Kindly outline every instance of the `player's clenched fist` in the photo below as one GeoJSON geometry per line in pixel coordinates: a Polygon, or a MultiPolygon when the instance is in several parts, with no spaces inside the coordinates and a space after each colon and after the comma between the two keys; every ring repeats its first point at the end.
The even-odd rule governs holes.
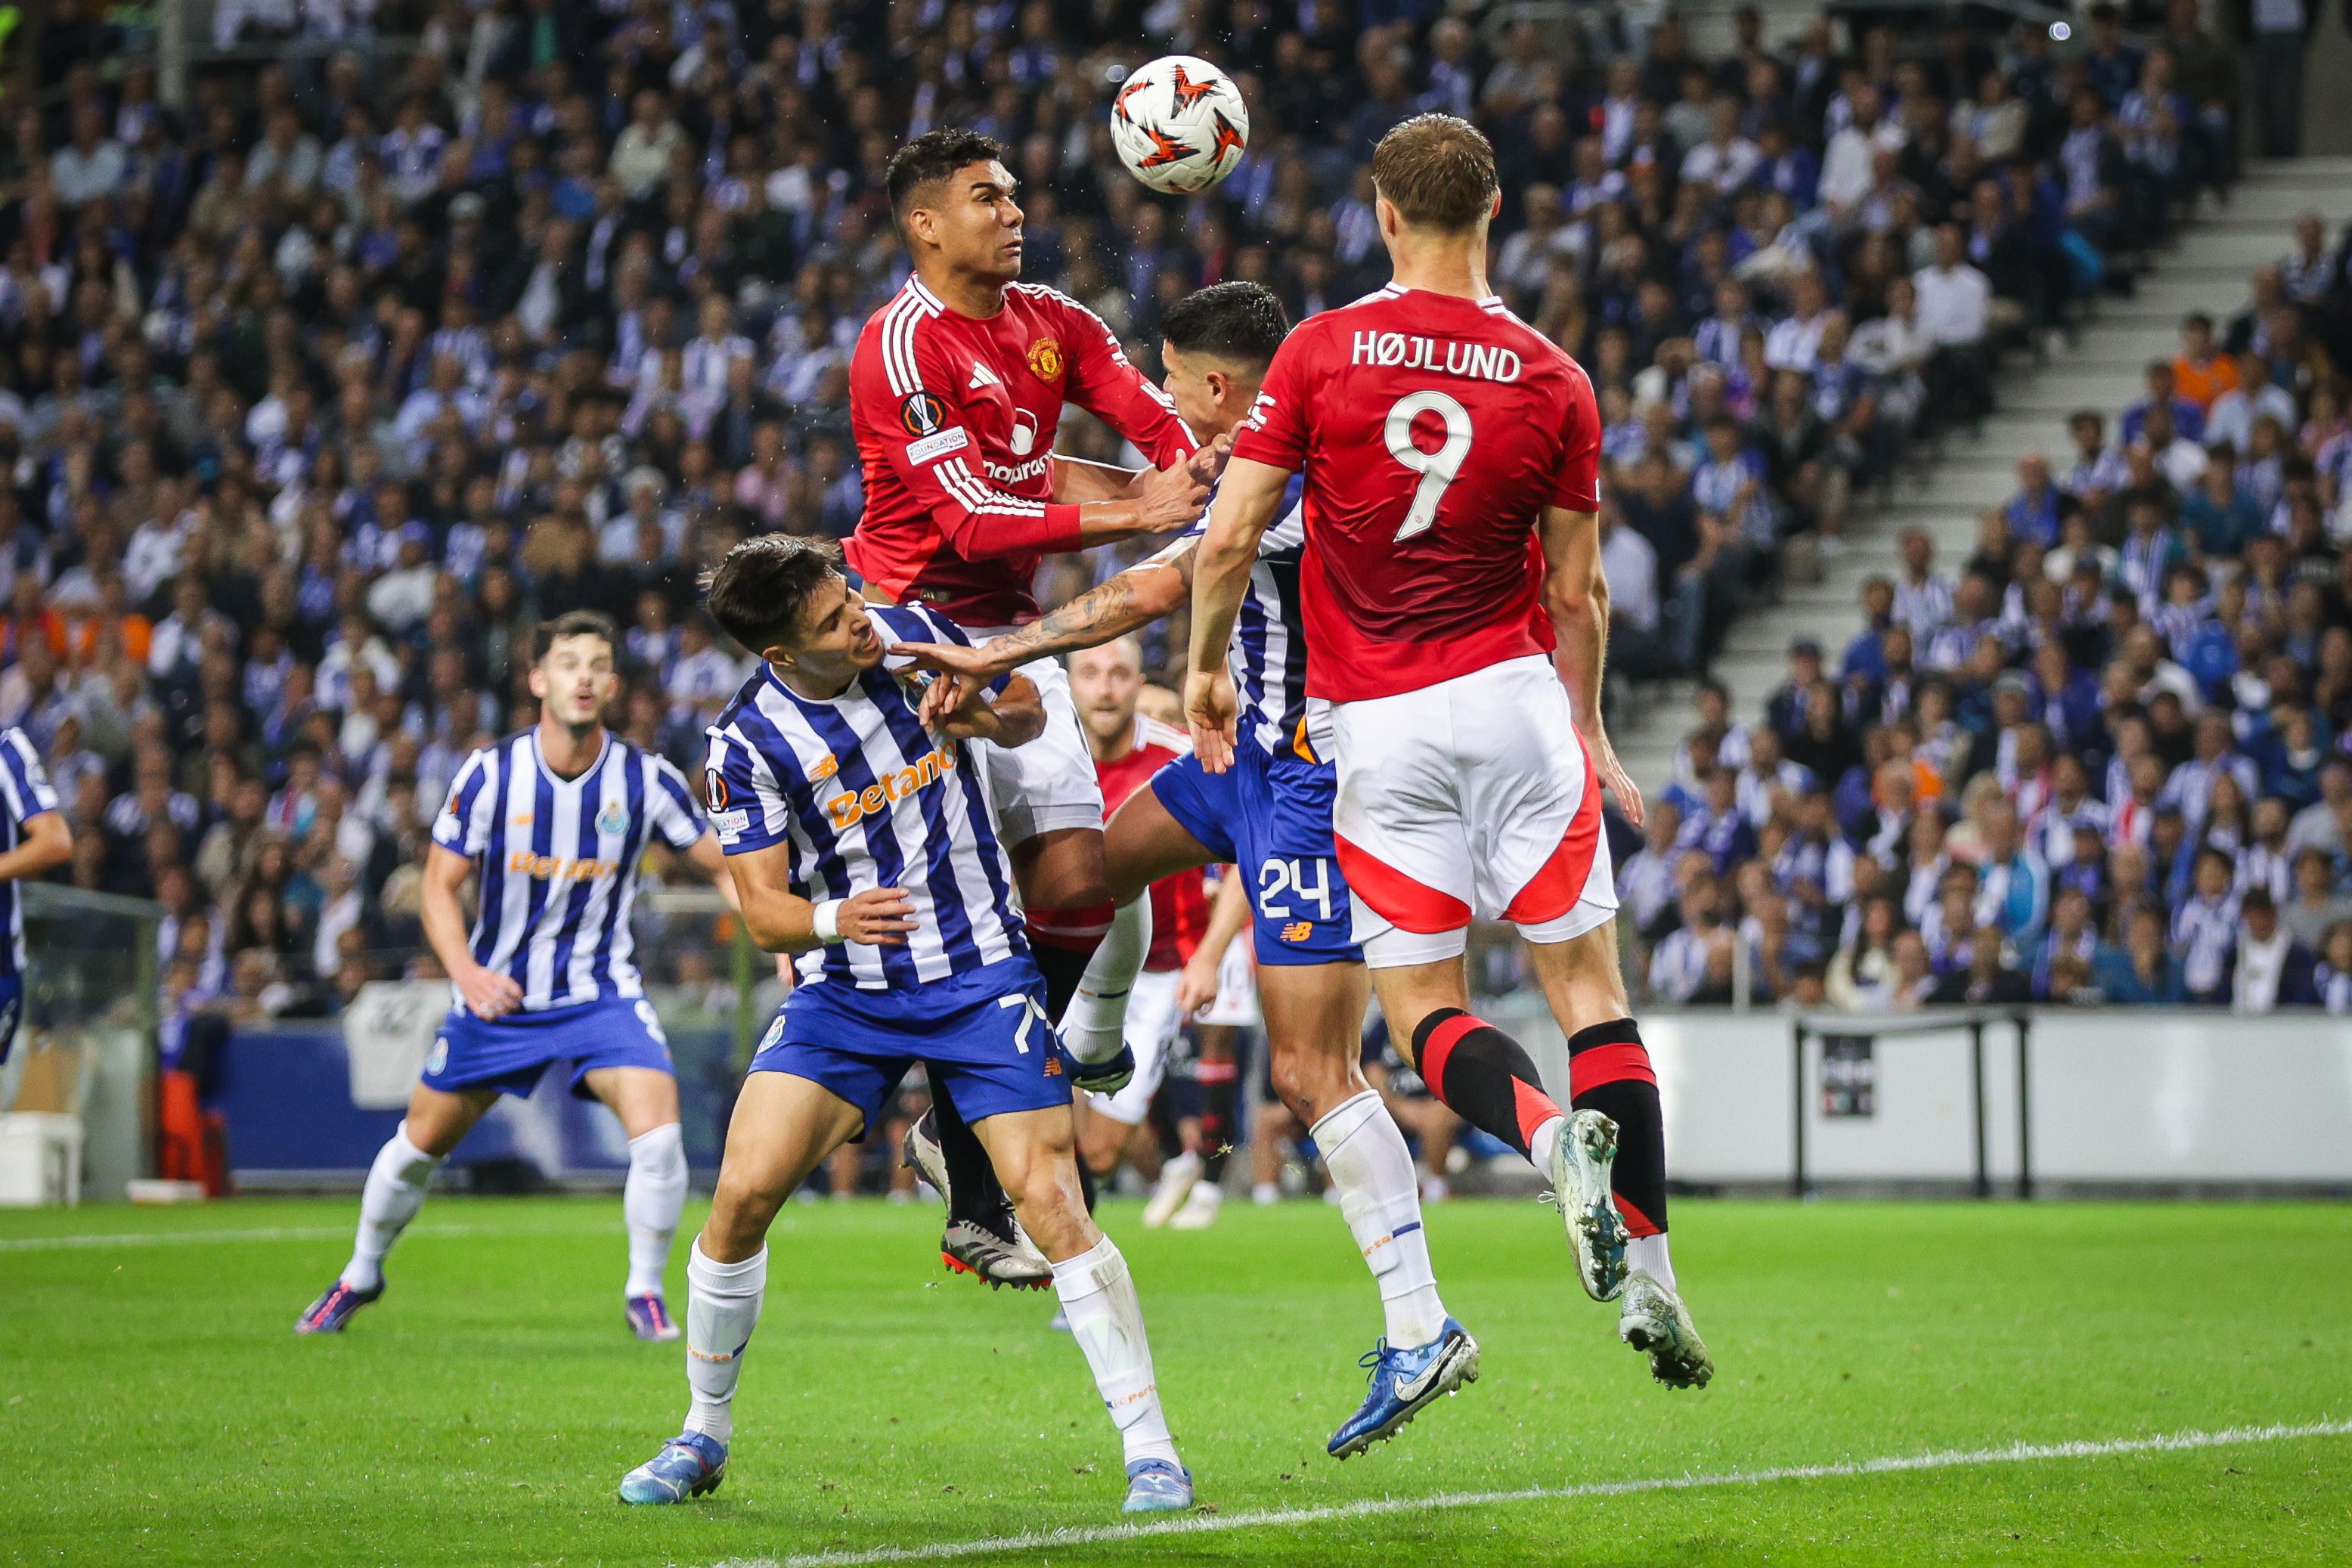
{"type": "Polygon", "coordinates": [[[837,918],[842,941],[874,946],[904,945],[907,934],[916,930],[913,903],[904,889],[893,886],[865,889],[842,900],[837,918]]]}

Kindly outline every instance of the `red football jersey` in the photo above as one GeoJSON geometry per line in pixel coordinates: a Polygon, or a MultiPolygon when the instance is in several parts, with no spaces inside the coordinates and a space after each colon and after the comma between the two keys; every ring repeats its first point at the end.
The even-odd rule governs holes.
{"type": "Polygon", "coordinates": [[[1539,595],[1544,566],[1537,529],[1546,506],[1597,510],[1600,417],[1589,379],[1570,355],[1490,299],[1483,301],[1393,287],[1302,322],[1276,353],[1253,412],[1236,437],[1233,456],[1304,473],[1305,551],[1300,571],[1310,695],[1339,702],[1422,689],[1518,656],[1549,654],[1555,639],[1539,595]]]}
{"type": "Polygon", "coordinates": [[[1078,508],[1053,501],[1052,456],[1065,399],[1097,415],[1161,467],[1191,454],[1197,445],[1164,394],[1136,370],[1101,319],[1049,287],[1008,285],[999,314],[983,320],[960,314],[911,277],[898,295],[865,323],[850,370],[851,419],[865,486],[864,516],[845,549],[848,563],[870,584],[897,602],[920,602],[969,626],[993,627],[1026,623],[1040,614],[1031,590],[1043,554],[1078,547],[1078,508]]]}
{"type": "MultiPolygon", "coordinates": [[[[1174,874],[1150,885],[1154,933],[1144,966],[1149,972],[1178,969],[1192,956],[1209,921],[1204,871],[1197,868],[1174,874]]],[[[1135,743],[1125,755],[1114,762],[1097,761],[1096,767],[1104,799],[1106,818],[1162,767],[1191,750],[1190,735],[1140,713],[1136,716],[1135,743]]]]}

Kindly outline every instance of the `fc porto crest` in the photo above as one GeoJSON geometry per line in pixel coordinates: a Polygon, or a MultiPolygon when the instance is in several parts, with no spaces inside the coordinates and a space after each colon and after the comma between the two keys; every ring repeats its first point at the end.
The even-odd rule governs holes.
{"type": "Polygon", "coordinates": [[[1055,337],[1044,336],[1034,341],[1027,351],[1026,363],[1033,374],[1044,382],[1058,382],[1064,375],[1066,363],[1062,347],[1055,337]]]}
{"type": "Polygon", "coordinates": [[[624,802],[614,800],[605,804],[597,816],[594,825],[599,835],[608,837],[621,837],[626,832],[627,816],[624,802]]]}

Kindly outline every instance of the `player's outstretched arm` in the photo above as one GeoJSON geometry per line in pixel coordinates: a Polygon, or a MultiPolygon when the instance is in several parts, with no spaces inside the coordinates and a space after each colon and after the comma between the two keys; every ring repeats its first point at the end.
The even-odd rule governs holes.
{"type": "Polygon", "coordinates": [[[793,849],[787,840],[727,858],[727,863],[737,889],[745,926],[756,946],[772,952],[795,952],[843,942],[869,945],[902,945],[915,925],[912,902],[901,888],[866,889],[845,899],[814,902],[790,891],[793,849]]]}
{"type": "Polygon", "coordinates": [[[478,1017],[492,1020],[514,1010],[522,1001],[521,986],[509,974],[488,969],[475,959],[467,937],[467,922],[460,894],[473,868],[471,860],[436,842],[428,847],[420,887],[422,924],[428,944],[469,1008],[478,1017]]]}
{"type": "Polygon", "coordinates": [[[1223,772],[1231,763],[1238,706],[1227,668],[1227,657],[1234,627],[1264,533],[1274,521],[1290,479],[1290,470],[1244,458],[1229,461],[1195,563],[1186,710],[1197,753],[1209,772],[1223,772]]]}
{"type": "Polygon", "coordinates": [[[1601,717],[1601,695],[1610,610],[1609,591],[1600,563],[1599,514],[1553,506],[1545,509],[1540,531],[1547,568],[1544,587],[1545,603],[1559,637],[1559,663],[1570,694],[1574,721],[1589,752],[1596,778],[1616,796],[1629,821],[1638,827],[1645,816],[1642,796],[1622,767],[1606,735],[1601,717]]]}
{"type": "Polygon", "coordinates": [[[911,657],[916,666],[981,683],[1036,659],[1108,643],[1173,611],[1191,591],[1197,541],[1186,540],[1129,568],[1028,626],[978,645],[898,643],[892,652],[911,657]]]}
{"type": "MultiPolygon", "coordinates": [[[[1058,454],[1054,457],[1054,500],[1057,502],[1081,503],[1098,500],[1139,499],[1143,483],[1154,469],[1134,469],[1058,454]]],[[[1221,435],[1192,454],[1184,467],[1202,485],[1214,486],[1233,446],[1230,436],[1221,435]]]]}

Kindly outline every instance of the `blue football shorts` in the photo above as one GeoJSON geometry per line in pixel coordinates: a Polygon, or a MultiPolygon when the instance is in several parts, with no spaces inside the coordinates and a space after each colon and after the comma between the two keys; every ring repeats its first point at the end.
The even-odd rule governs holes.
{"type": "Polygon", "coordinates": [[[422,1080],[428,1088],[449,1092],[488,1089],[506,1094],[529,1095],[549,1066],[562,1064],[569,1068],[571,1093],[579,1098],[593,1098],[584,1083],[587,1073],[603,1068],[638,1067],[675,1074],[665,1036],[649,1001],[613,996],[556,1008],[513,1012],[495,1019],[481,1019],[461,1005],[451,1009],[428,1052],[422,1080]]]}
{"type": "Polygon", "coordinates": [[[1163,807],[1220,861],[1234,863],[1251,884],[1255,949],[1259,964],[1295,965],[1362,962],[1362,951],[1353,941],[1350,894],[1336,857],[1332,816],[1337,778],[1330,763],[1307,759],[1287,747],[1273,753],[1245,736],[1235,745],[1234,765],[1223,773],[1211,773],[1190,753],[1159,769],[1148,784],[1163,807]]]}
{"type": "Polygon", "coordinates": [[[861,1141],[908,1070],[919,1060],[935,1082],[942,1083],[967,1123],[1002,1113],[1066,1107],[1072,1099],[1069,1077],[1046,1016],[1043,980],[1026,954],[906,989],[866,989],[830,979],[803,985],[786,1000],[761,1042],[749,1070],[787,1073],[808,1079],[862,1110],[861,1141]]]}

